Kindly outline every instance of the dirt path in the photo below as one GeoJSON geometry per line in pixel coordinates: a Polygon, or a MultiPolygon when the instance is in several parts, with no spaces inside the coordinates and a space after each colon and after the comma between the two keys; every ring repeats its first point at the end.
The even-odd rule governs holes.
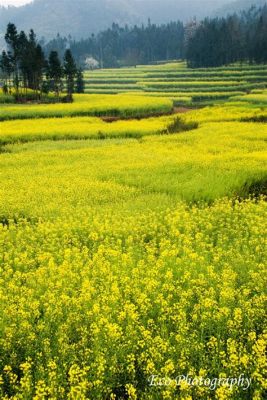
{"type": "Polygon", "coordinates": [[[195,109],[196,108],[182,107],[174,107],[173,114],[183,114],[191,111],[195,109]]]}
{"type": "Polygon", "coordinates": [[[109,123],[110,123],[122,120],[140,120],[149,118],[158,117],[176,114],[183,114],[191,111],[195,109],[196,108],[184,107],[174,107],[172,111],[168,113],[160,113],[152,115],[148,115],[148,116],[132,118],[130,117],[126,118],[111,116],[104,116],[100,117],[104,122],[109,123]]]}

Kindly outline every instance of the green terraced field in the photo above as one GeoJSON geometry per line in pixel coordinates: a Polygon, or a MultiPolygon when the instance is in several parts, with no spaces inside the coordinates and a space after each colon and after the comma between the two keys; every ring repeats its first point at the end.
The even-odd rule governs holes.
{"type": "Polygon", "coordinates": [[[176,105],[195,104],[219,101],[223,99],[227,99],[233,96],[240,96],[256,89],[263,90],[267,85],[267,70],[264,66],[252,65],[234,65],[223,68],[197,69],[190,69],[182,62],[162,65],[148,66],[138,66],[134,68],[109,69],[103,70],[85,71],[85,89],[87,94],[112,94],[121,93],[142,94],[170,98],[176,105]]]}

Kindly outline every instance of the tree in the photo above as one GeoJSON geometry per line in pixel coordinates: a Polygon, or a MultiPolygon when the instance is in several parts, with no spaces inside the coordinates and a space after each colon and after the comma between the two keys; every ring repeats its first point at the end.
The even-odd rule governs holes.
{"type": "Polygon", "coordinates": [[[262,14],[260,17],[256,26],[255,32],[254,43],[254,60],[259,63],[266,63],[267,61],[267,4],[262,14]]]}
{"type": "Polygon", "coordinates": [[[66,78],[67,92],[67,99],[69,102],[73,101],[73,96],[75,81],[75,77],[77,73],[77,69],[75,61],[73,57],[70,49],[67,49],[64,56],[64,66],[63,70],[65,78],[66,78]]]}
{"type": "Polygon", "coordinates": [[[43,78],[47,62],[46,64],[46,61],[45,56],[42,48],[41,45],[38,44],[35,49],[35,66],[34,70],[35,76],[36,89],[40,91],[40,96],[41,96],[43,84],[43,78]]]}
{"type": "Polygon", "coordinates": [[[81,68],[80,67],[77,71],[76,78],[76,93],[84,93],[84,80],[83,73],[81,68]]]}
{"type": "Polygon", "coordinates": [[[19,37],[16,26],[12,23],[7,24],[7,30],[5,35],[5,39],[7,43],[9,49],[10,57],[12,58],[13,66],[14,66],[13,71],[14,74],[13,79],[14,86],[16,91],[16,95],[18,94],[19,86],[19,37]]]}
{"type": "Polygon", "coordinates": [[[267,63],[267,5],[259,8],[253,7],[249,10],[240,14],[229,15],[224,18],[219,18],[205,19],[197,28],[192,35],[186,35],[186,56],[189,67],[197,68],[200,67],[216,67],[232,63],[248,61],[252,62],[263,63],[267,63]]]}
{"type": "Polygon", "coordinates": [[[47,68],[47,77],[50,81],[50,86],[51,88],[55,93],[58,99],[63,86],[62,82],[63,74],[63,69],[60,60],[56,51],[51,51],[49,55],[48,63],[47,68]]]}
{"type": "Polygon", "coordinates": [[[22,85],[27,93],[27,88],[33,88],[31,84],[32,78],[32,67],[34,63],[34,59],[33,58],[29,46],[30,48],[29,42],[27,36],[24,31],[21,31],[18,36],[18,50],[19,68],[21,76],[22,84],[22,85]]]}
{"type": "Polygon", "coordinates": [[[84,62],[86,69],[92,70],[100,68],[99,67],[99,62],[93,57],[86,57],[85,61],[84,62]]]}
{"type": "Polygon", "coordinates": [[[3,51],[1,57],[0,63],[0,67],[4,75],[4,91],[11,94],[11,87],[12,89],[11,80],[12,75],[14,72],[14,65],[13,58],[10,52],[3,51]]]}
{"type": "Polygon", "coordinates": [[[35,93],[36,98],[40,98],[44,69],[46,62],[44,54],[41,45],[37,43],[36,36],[33,30],[30,30],[28,37],[24,31],[18,32],[16,26],[10,23],[7,27],[7,31],[5,35],[5,39],[8,47],[8,52],[4,51],[3,50],[0,62],[0,66],[4,74],[5,84],[7,91],[11,92],[12,83],[11,82],[13,79],[13,87],[15,87],[15,93],[17,100],[21,100],[24,95],[28,96],[27,89],[32,89],[35,93]]]}
{"type": "MultiPolygon", "coordinates": [[[[7,51],[3,51],[0,57],[0,67],[2,71],[1,77],[4,81],[3,90],[7,93],[11,93],[13,88],[15,88],[15,96],[17,100],[31,99],[40,99],[43,93],[48,94],[52,89],[59,101],[60,93],[63,89],[63,77],[66,77],[67,97],[67,101],[72,101],[72,95],[76,86],[79,92],[84,92],[84,85],[82,71],[78,72],[75,61],[70,49],[65,51],[63,66],[61,63],[58,51],[52,50],[47,61],[41,44],[37,40],[34,31],[31,29],[28,35],[23,31],[18,32],[15,24],[9,23],[6,30],[5,38],[7,45],[7,51]],[[27,89],[31,89],[30,93],[27,89]]],[[[71,36],[67,39],[71,42],[71,36]]]]}
{"type": "MultiPolygon", "coordinates": [[[[184,55],[184,26],[181,21],[160,25],[151,24],[146,26],[122,27],[114,23],[112,27],[95,35],[91,35],[89,38],[78,41],[69,40],[68,43],[73,55],[80,65],[87,64],[88,69],[108,67],[115,67],[129,65],[146,64],[153,61],[181,59],[184,55]]],[[[67,39],[59,36],[46,45],[47,52],[55,49],[61,54],[62,47],[66,48],[67,39]]]]}

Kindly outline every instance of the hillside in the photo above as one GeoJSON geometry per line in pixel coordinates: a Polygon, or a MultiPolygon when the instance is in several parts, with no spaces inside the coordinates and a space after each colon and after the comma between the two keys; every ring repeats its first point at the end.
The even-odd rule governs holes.
{"type": "Polygon", "coordinates": [[[259,6],[266,4],[267,0],[237,0],[230,3],[231,4],[226,4],[218,9],[215,14],[219,16],[223,16],[235,12],[239,12],[243,10],[247,9],[254,5],[259,6]]]}
{"type": "Polygon", "coordinates": [[[108,27],[114,22],[118,23],[122,25],[127,24],[131,25],[135,24],[146,23],[148,18],[151,18],[152,22],[158,23],[167,22],[171,20],[187,20],[195,16],[201,18],[215,11],[220,5],[229,3],[232,0],[124,0],[62,0],[58,1],[50,0],[36,0],[31,3],[21,7],[17,7],[1,8],[0,19],[0,36],[9,20],[13,22],[21,29],[29,30],[31,27],[36,31],[39,37],[51,38],[55,36],[58,32],[62,35],[71,35],[76,38],[86,37],[108,27]]]}
{"type": "Polygon", "coordinates": [[[121,23],[133,23],[138,21],[137,16],[133,8],[129,6],[128,2],[124,0],[76,0],[75,2],[71,0],[63,0],[55,2],[54,0],[36,0],[32,3],[21,7],[10,7],[7,9],[2,9],[0,20],[1,29],[10,21],[14,22],[19,28],[27,30],[31,27],[37,32],[38,36],[42,36],[49,38],[53,37],[59,32],[63,35],[71,35],[75,37],[85,37],[94,32],[109,26],[114,22],[121,23]]]}

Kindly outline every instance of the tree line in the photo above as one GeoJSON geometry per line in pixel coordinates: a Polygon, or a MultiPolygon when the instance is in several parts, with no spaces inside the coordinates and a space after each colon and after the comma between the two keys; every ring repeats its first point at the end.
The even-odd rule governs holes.
{"type": "Polygon", "coordinates": [[[252,63],[267,63],[267,5],[259,8],[253,7],[247,11],[222,18],[208,18],[200,22],[195,20],[185,23],[180,21],[159,25],[152,24],[149,20],[147,26],[122,27],[114,23],[111,28],[103,31],[86,39],[75,41],[70,37],[66,38],[59,35],[45,46],[46,50],[56,49],[63,58],[65,46],[69,45],[75,58],[81,62],[88,58],[96,60],[100,66],[105,68],[127,66],[133,66],[139,64],[149,64],[160,60],[162,61],[182,59],[187,60],[190,67],[209,67],[226,65],[230,63],[248,61],[252,63]]]}
{"type": "Polygon", "coordinates": [[[138,64],[147,64],[161,60],[175,60],[184,58],[184,48],[183,44],[184,34],[184,27],[182,22],[171,22],[167,24],[156,25],[148,21],[147,26],[136,26],[132,27],[126,26],[122,27],[114,23],[112,27],[88,38],[77,41],[70,38],[62,37],[59,35],[53,40],[46,44],[47,51],[51,51],[51,49],[56,49],[62,57],[66,45],[69,45],[74,56],[78,60],[82,63],[87,58],[92,58],[98,61],[99,66],[104,68],[130,66],[134,66],[138,64]]]}
{"type": "Polygon", "coordinates": [[[7,45],[7,50],[3,51],[0,60],[0,65],[4,82],[3,90],[7,93],[14,93],[17,99],[29,97],[29,88],[37,100],[50,92],[54,92],[54,98],[60,100],[62,91],[66,88],[67,95],[63,98],[67,101],[72,101],[72,92],[84,92],[83,70],[76,65],[84,65],[84,60],[90,60],[93,69],[97,66],[107,68],[111,67],[132,66],[139,64],[149,64],[154,62],[180,59],[187,60],[188,66],[192,68],[205,67],[217,67],[236,62],[267,63],[267,5],[259,8],[253,7],[247,11],[222,18],[208,18],[200,22],[193,20],[185,24],[179,21],[160,25],[152,24],[149,20],[147,26],[121,27],[117,24],[113,24],[111,28],[79,41],[74,41],[71,37],[63,38],[59,35],[53,40],[47,43],[37,41],[36,36],[32,29],[27,36],[24,31],[18,32],[16,27],[13,23],[8,24],[5,38],[7,45]]]}
{"type": "Polygon", "coordinates": [[[236,62],[267,63],[267,4],[260,8],[253,7],[247,11],[221,18],[206,19],[200,23],[195,24],[194,29],[189,32],[189,37],[187,41],[186,51],[185,55],[189,66],[194,68],[201,67],[215,67],[225,65],[236,62]]]}
{"type": "Polygon", "coordinates": [[[15,24],[9,23],[6,30],[5,39],[8,49],[3,51],[0,60],[0,67],[2,71],[2,76],[4,81],[3,90],[5,94],[14,94],[17,101],[31,99],[40,99],[51,92],[55,93],[55,99],[60,100],[60,95],[66,85],[66,95],[63,99],[66,101],[71,102],[73,98],[72,94],[76,91],[80,93],[84,91],[84,86],[82,70],[78,68],[74,58],[70,49],[65,49],[62,61],[56,50],[51,50],[47,58],[41,45],[37,40],[34,32],[32,29],[27,36],[24,31],[18,32],[15,24]]]}

